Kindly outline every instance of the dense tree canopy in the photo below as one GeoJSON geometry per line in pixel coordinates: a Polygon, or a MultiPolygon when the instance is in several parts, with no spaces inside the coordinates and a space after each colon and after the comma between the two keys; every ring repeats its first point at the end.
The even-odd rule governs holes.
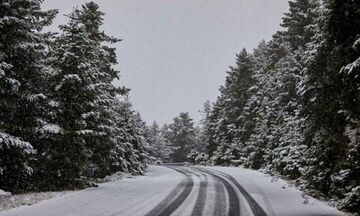
{"type": "Polygon", "coordinates": [[[14,192],[29,190],[50,190],[85,187],[91,178],[103,177],[118,171],[137,173],[143,173],[147,166],[146,142],[140,116],[133,111],[131,105],[127,100],[127,88],[113,86],[113,80],[120,78],[114,66],[117,62],[115,51],[111,44],[120,41],[105,34],[101,29],[104,14],[94,2],[87,3],[80,8],[75,8],[68,16],[68,23],[60,26],[60,35],[43,32],[43,28],[49,25],[56,14],[55,10],[41,11],[42,0],[23,0],[9,1],[5,0],[0,3],[0,169],[0,188],[14,192]]]}
{"type": "Polygon", "coordinates": [[[360,208],[359,198],[360,194],[359,166],[360,162],[359,149],[359,113],[360,109],[359,98],[359,68],[360,2],[349,0],[344,1],[330,0],[294,0],[289,2],[290,10],[284,14],[281,31],[275,33],[269,42],[262,41],[252,53],[247,53],[243,50],[237,57],[235,67],[230,67],[224,86],[220,88],[220,95],[205,118],[206,150],[203,152],[208,154],[208,163],[224,165],[241,165],[265,171],[298,180],[315,195],[327,196],[339,200],[338,207],[353,212],[360,208]]]}

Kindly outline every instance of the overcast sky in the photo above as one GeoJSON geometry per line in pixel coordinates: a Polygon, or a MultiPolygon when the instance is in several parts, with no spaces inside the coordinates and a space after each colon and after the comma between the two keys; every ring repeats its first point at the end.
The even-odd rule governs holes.
{"type": "MultiPolygon", "coordinates": [[[[124,40],[116,45],[121,78],[120,83],[131,89],[130,96],[135,109],[140,112],[144,120],[151,122],[155,120],[161,123],[170,123],[175,116],[182,112],[189,112],[196,122],[201,118],[199,111],[207,99],[213,102],[219,94],[218,89],[224,82],[228,66],[233,65],[236,54],[244,47],[250,51],[263,39],[270,39],[272,34],[279,29],[282,15],[288,8],[287,0],[96,0],[101,10],[105,13],[103,29],[111,35],[124,40]]],[[[68,13],[76,6],[89,1],[79,0],[45,0],[43,5],[45,9],[59,8],[59,13],[53,27],[67,22],[67,18],[63,15],[68,13]]]]}

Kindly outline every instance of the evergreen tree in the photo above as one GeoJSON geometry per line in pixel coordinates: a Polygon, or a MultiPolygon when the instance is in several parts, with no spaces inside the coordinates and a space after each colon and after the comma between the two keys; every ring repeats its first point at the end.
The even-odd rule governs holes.
{"type": "Polygon", "coordinates": [[[194,147],[195,143],[195,130],[193,121],[190,117],[188,113],[180,113],[179,116],[174,118],[173,123],[169,125],[169,131],[168,140],[172,147],[174,147],[174,151],[171,155],[172,160],[175,162],[184,162],[190,160],[186,157],[191,151],[194,147]]]}
{"type": "Polygon", "coordinates": [[[158,162],[166,162],[170,161],[170,154],[172,153],[172,149],[166,139],[159,125],[154,121],[147,129],[147,140],[149,144],[150,149],[149,151],[151,156],[153,156],[155,161],[158,162]]]}
{"type": "Polygon", "coordinates": [[[43,12],[40,7],[42,0],[17,0],[15,1],[1,1],[0,6],[0,30],[2,34],[0,40],[0,182],[2,189],[17,192],[27,189],[38,190],[52,190],[83,187],[89,185],[88,177],[101,177],[119,171],[135,173],[143,173],[147,167],[147,155],[148,145],[144,136],[145,124],[138,113],[133,111],[130,103],[126,100],[122,101],[117,97],[124,96],[129,90],[123,87],[115,87],[112,82],[118,78],[118,72],[112,67],[117,63],[115,51],[110,45],[120,40],[107,36],[101,29],[103,12],[99,11],[99,6],[92,2],[86,4],[70,13],[68,24],[60,26],[61,34],[54,38],[54,34],[44,33],[43,28],[50,24],[57,12],[53,10],[43,12]]]}
{"type": "Polygon", "coordinates": [[[46,115],[49,101],[46,86],[50,72],[46,66],[47,46],[49,39],[49,33],[44,33],[43,28],[49,25],[57,12],[55,10],[41,11],[41,4],[42,0],[4,0],[0,2],[0,30],[1,34],[0,41],[0,125],[1,141],[0,154],[2,157],[0,166],[2,171],[0,172],[1,186],[5,189],[15,192],[23,190],[28,185],[25,180],[31,170],[28,166],[28,162],[31,145],[36,149],[40,149],[43,142],[41,135],[47,134],[48,124],[46,115]]]}
{"type": "Polygon", "coordinates": [[[208,135],[208,128],[210,127],[210,123],[209,118],[211,114],[211,108],[212,108],[209,100],[207,100],[204,104],[204,105],[203,109],[199,111],[202,116],[202,120],[201,118],[199,125],[198,124],[195,128],[195,145],[194,147],[188,155],[188,159],[189,158],[194,162],[192,163],[205,165],[207,162],[209,158],[208,154],[206,153],[208,146],[207,147],[208,135]]]}
{"type": "Polygon", "coordinates": [[[285,28],[286,30],[279,33],[284,37],[282,38],[289,43],[292,49],[304,48],[309,41],[310,41],[313,36],[313,31],[311,27],[313,26],[316,18],[316,10],[313,9],[317,7],[319,0],[293,0],[289,2],[289,12],[285,13],[283,19],[281,26],[285,28]]]}
{"type": "Polygon", "coordinates": [[[206,139],[207,145],[207,149],[206,153],[209,155],[210,163],[214,163],[214,161],[216,158],[215,152],[217,148],[218,144],[219,134],[219,129],[218,127],[221,116],[220,113],[222,105],[223,99],[224,98],[220,96],[220,98],[219,96],[214,104],[213,103],[212,109],[209,114],[206,120],[207,124],[205,125],[205,129],[204,129],[207,136],[206,139]]]}
{"type": "MultiPolygon", "coordinates": [[[[311,54],[307,66],[307,79],[305,95],[309,100],[305,101],[305,110],[309,117],[309,122],[310,126],[306,138],[309,142],[310,148],[307,155],[310,162],[310,168],[306,174],[306,178],[311,182],[310,185],[328,196],[334,195],[331,189],[334,183],[334,174],[341,170],[341,163],[347,155],[347,145],[348,141],[345,135],[347,122],[346,121],[347,117],[343,109],[344,99],[343,94],[349,90],[348,86],[351,82],[344,81],[344,74],[339,73],[342,67],[357,58],[355,52],[351,51],[352,44],[359,33],[356,29],[358,13],[356,3],[352,4],[354,2],[325,1],[323,6],[322,12],[318,19],[317,31],[319,32],[314,38],[314,42],[310,43],[309,51],[311,54]],[[333,95],[328,93],[333,91],[333,95]],[[347,7],[350,3],[351,7],[347,7]],[[341,34],[338,30],[342,30],[341,34]],[[344,21],[341,25],[338,24],[344,21]],[[349,16],[352,17],[350,21],[349,16]]],[[[353,98],[348,101],[354,101],[354,93],[353,98]]]]}
{"type": "Polygon", "coordinates": [[[142,127],[143,123],[139,115],[132,110],[132,106],[127,99],[123,100],[124,101],[118,100],[116,101],[113,107],[114,112],[114,116],[116,124],[116,131],[113,138],[115,144],[112,150],[110,155],[111,161],[111,169],[113,173],[118,171],[134,173],[138,174],[142,174],[146,170],[147,166],[147,162],[148,157],[147,152],[148,144],[145,138],[145,132],[142,127]]]}
{"type": "Polygon", "coordinates": [[[7,191],[18,192],[23,190],[24,186],[28,185],[29,176],[32,174],[33,170],[28,163],[28,158],[31,153],[33,148],[30,144],[8,134],[0,132],[0,184],[2,189],[7,191]]]}
{"type": "MultiPolygon", "coordinates": [[[[343,78],[351,80],[348,84],[349,84],[344,91],[349,96],[343,97],[343,101],[344,110],[342,110],[347,116],[347,124],[345,132],[346,135],[349,140],[346,156],[346,158],[339,173],[337,177],[341,177],[342,180],[341,185],[342,189],[348,185],[360,186],[360,180],[359,178],[360,174],[360,156],[360,116],[355,112],[359,111],[354,107],[360,107],[357,104],[352,107],[348,107],[344,104],[349,103],[359,103],[360,99],[359,97],[360,89],[360,82],[351,82],[358,77],[355,75],[360,73],[360,52],[359,57],[353,62],[347,65],[341,69],[340,73],[344,74],[344,76],[350,76],[343,78]],[[349,93],[353,93],[352,97],[349,93]],[[345,102],[350,99],[352,101],[345,102]],[[348,78],[351,77],[353,79],[348,78]]],[[[360,38],[355,43],[353,47],[355,50],[359,52],[360,44],[360,38]]],[[[346,191],[347,192],[351,191],[348,188],[346,191]]],[[[338,187],[340,185],[335,185],[338,187]]]]}
{"type": "Polygon", "coordinates": [[[117,64],[115,49],[107,45],[120,41],[118,39],[108,36],[99,29],[103,21],[102,16],[105,14],[99,10],[99,6],[92,2],[83,5],[83,11],[80,17],[79,17],[85,28],[92,42],[95,55],[93,58],[91,69],[93,70],[91,75],[93,84],[91,86],[95,92],[94,107],[95,112],[90,112],[86,114],[86,119],[90,120],[89,128],[98,133],[87,137],[86,143],[92,152],[88,166],[95,177],[103,177],[106,175],[110,174],[109,158],[107,157],[112,148],[111,138],[115,124],[112,118],[112,112],[111,107],[117,95],[124,95],[129,89],[115,87],[112,82],[116,79],[119,79],[119,72],[113,69],[113,65],[117,64]]]}
{"type": "Polygon", "coordinates": [[[236,81],[246,78],[236,67],[228,75],[224,86],[220,87],[220,95],[207,116],[204,128],[206,136],[206,149],[209,154],[210,162],[223,165],[238,164],[257,169],[261,168],[268,172],[279,174],[291,179],[300,179],[311,192],[342,200],[337,204],[339,208],[353,212],[359,209],[360,188],[359,183],[359,100],[359,43],[360,2],[351,0],[345,1],[328,0],[324,1],[312,0],[295,0],[289,2],[290,10],[285,15],[281,26],[285,28],[275,34],[269,42],[262,41],[252,55],[252,63],[245,62],[246,67],[251,68],[251,85],[242,85],[236,81]]]}
{"type": "Polygon", "coordinates": [[[217,158],[213,158],[218,164],[230,164],[235,162],[234,159],[238,159],[240,156],[240,145],[244,142],[237,139],[239,137],[246,139],[247,131],[244,130],[244,116],[242,115],[247,102],[251,95],[249,91],[255,82],[253,75],[254,62],[252,56],[248,54],[244,48],[237,56],[236,65],[235,67],[230,67],[230,70],[226,79],[225,85],[221,90],[221,95],[223,101],[221,109],[221,119],[219,122],[219,126],[221,137],[217,150],[215,154],[221,156],[217,158]]]}
{"type": "Polygon", "coordinates": [[[111,83],[117,76],[117,72],[111,68],[116,62],[115,50],[103,44],[119,41],[106,35],[99,29],[102,22],[103,13],[98,10],[98,6],[94,2],[86,3],[81,9],[75,9],[69,16],[69,24],[60,26],[62,33],[57,39],[52,47],[51,62],[56,74],[52,77],[53,89],[53,96],[58,104],[57,109],[57,120],[62,132],[51,152],[52,162],[48,165],[53,167],[53,172],[47,173],[52,180],[56,182],[55,186],[62,187],[77,187],[82,184],[80,178],[85,175],[103,176],[109,172],[107,156],[111,148],[109,139],[111,131],[110,127],[114,125],[111,119],[109,108],[118,90],[111,83]]]}
{"type": "Polygon", "coordinates": [[[338,79],[336,83],[337,98],[339,105],[337,112],[342,114],[345,120],[343,132],[347,139],[339,140],[339,158],[340,164],[337,164],[334,170],[336,172],[331,176],[332,184],[330,191],[330,195],[342,198],[339,208],[349,211],[357,211],[360,207],[360,169],[359,165],[360,161],[359,148],[360,150],[359,135],[360,104],[359,87],[359,58],[360,54],[359,49],[359,41],[360,31],[358,27],[360,24],[360,2],[347,0],[345,1],[329,1],[328,7],[329,13],[328,24],[326,30],[327,45],[331,51],[327,69],[331,71],[336,78],[340,77],[340,83],[338,79]]]}

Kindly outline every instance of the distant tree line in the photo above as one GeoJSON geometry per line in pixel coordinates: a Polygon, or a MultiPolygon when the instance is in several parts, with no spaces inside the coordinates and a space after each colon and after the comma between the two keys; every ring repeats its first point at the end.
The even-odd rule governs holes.
{"type": "Polygon", "coordinates": [[[127,99],[128,88],[114,86],[113,81],[119,78],[119,72],[113,67],[117,63],[115,49],[110,45],[121,40],[105,34],[101,29],[104,14],[94,2],[87,3],[80,8],[76,8],[67,16],[69,20],[67,24],[61,25],[59,33],[46,32],[44,28],[50,25],[57,13],[56,9],[45,11],[41,9],[42,0],[1,0],[0,5],[0,188],[7,191],[15,192],[80,188],[91,184],[89,179],[100,178],[118,171],[134,173],[143,173],[147,166],[146,140],[144,136],[144,124],[127,99]]]}
{"type": "MultiPolygon", "coordinates": [[[[150,156],[150,160],[154,163],[160,164],[165,162],[195,162],[203,165],[207,160],[206,154],[202,153],[205,151],[205,137],[201,127],[202,123],[196,126],[193,120],[187,112],[183,112],[176,116],[170,124],[164,124],[161,128],[156,121],[146,127],[145,136],[149,145],[148,150],[150,156]]],[[[209,101],[207,104],[210,106],[209,101]]]]}
{"type": "Polygon", "coordinates": [[[159,163],[168,162],[183,162],[188,161],[187,156],[190,152],[196,145],[195,140],[195,133],[194,122],[190,117],[188,113],[180,113],[179,116],[174,118],[172,124],[165,124],[161,127],[155,122],[148,126],[145,137],[147,137],[149,145],[149,153],[151,157],[153,162],[159,163]]]}
{"type": "Polygon", "coordinates": [[[225,84],[220,89],[220,95],[207,112],[204,122],[203,134],[206,138],[205,152],[208,164],[235,166],[242,165],[249,168],[259,169],[294,180],[313,194],[338,200],[337,207],[345,211],[358,212],[360,208],[360,1],[348,0],[294,0],[289,2],[289,11],[285,13],[281,25],[283,29],[275,33],[269,42],[262,41],[252,53],[243,50],[237,55],[236,62],[227,73],[225,84]]]}

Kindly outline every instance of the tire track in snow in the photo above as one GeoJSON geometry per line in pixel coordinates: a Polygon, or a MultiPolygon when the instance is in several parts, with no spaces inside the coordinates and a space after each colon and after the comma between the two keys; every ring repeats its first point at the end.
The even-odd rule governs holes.
{"type": "Polygon", "coordinates": [[[181,169],[172,167],[169,166],[169,168],[173,169],[185,175],[186,179],[177,186],[165,199],[149,212],[144,216],[168,216],[172,214],[184,201],[189,195],[193,187],[194,182],[190,174],[186,172],[181,169]],[[174,200],[173,197],[177,197],[174,200]]]}
{"type": "Polygon", "coordinates": [[[214,176],[215,188],[215,193],[216,195],[214,207],[214,214],[212,215],[221,216],[226,216],[227,214],[227,198],[225,190],[225,186],[220,182],[215,180],[214,176]]]}
{"type": "Polygon", "coordinates": [[[204,172],[212,176],[217,180],[221,182],[225,187],[228,193],[229,201],[229,203],[228,216],[240,216],[240,204],[239,199],[235,190],[233,186],[224,178],[207,170],[202,169],[198,168],[194,168],[200,171],[204,172]]]}
{"type": "MultiPolygon", "coordinates": [[[[146,208],[149,204],[153,203],[152,196],[154,195],[148,194],[144,194],[140,199],[136,199],[128,203],[126,207],[109,215],[110,216],[133,216],[137,215],[138,216],[146,214],[149,214],[141,208],[137,208],[139,207],[139,203],[141,203],[142,207],[146,208]]],[[[186,183],[186,179],[182,179],[176,186],[169,194],[167,194],[165,199],[163,200],[170,200],[177,196],[181,191],[186,183]]],[[[155,203],[158,204],[155,206],[159,206],[159,203],[155,203]]]]}
{"type": "Polygon", "coordinates": [[[184,201],[171,215],[172,216],[191,216],[192,212],[194,208],[199,194],[200,188],[200,186],[202,178],[201,174],[198,173],[200,172],[194,172],[191,168],[182,166],[181,169],[191,175],[194,182],[194,185],[189,195],[184,201]]]}
{"type": "Polygon", "coordinates": [[[215,171],[210,171],[209,169],[205,169],[208,170],[210,172],[216,172],[218,173],[229,180],[229,181],[233,183],[244,197],[246,200],[252,211],[255,216],[267,216],[267,214],[263,209],[255,200],[245,189],[245,188],[241,186],[237,180],[231,176],[223,172],[217,170],[215,171]]]}
{"type": "Polygon", "coordinates": [[[212,186],[214,187],[214,191],[213,192],[209,191],[210,195],[210,196],[207,201],[212,203],[212,207],[211,205],[212,211],[208,209],[204,213],[203,211],[203,215],[208,216],[208,215],[221,216],[227,216],[227,195],[225,191],[225,187],[222,182],[213,176],[200,170],[193,168],[193,170],[195,170],[200,173],[202,173],[206,176],[211,179],[212,186]],[[208,200],[211,199],[213,200],[208,200]]]}
{"type": "Polygon", "coordinates": [[[206,200],[208,185],[208,177],[202,173],[195,171],[195,173],[197,173],[200,180],[200,187],[195,205],[193,210],[191,216],[198,216],[203,214],[204,209],[206,200]],[[200,178],[203,177],[203,179],[200,178]]]}

